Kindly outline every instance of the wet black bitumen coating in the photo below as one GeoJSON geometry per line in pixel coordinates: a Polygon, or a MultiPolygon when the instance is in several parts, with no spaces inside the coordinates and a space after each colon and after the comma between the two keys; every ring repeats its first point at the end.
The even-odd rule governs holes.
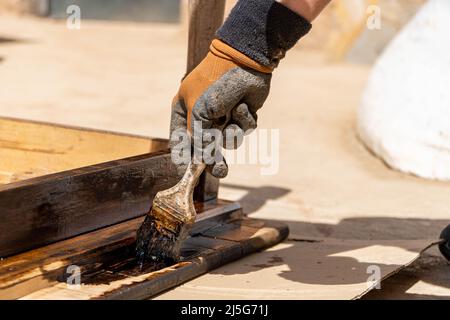
{"type": "Polygon", "coordinates": [[[177,249],[178,245],[178,236],[168,231],[163,233],[156,228],[156,223],[152,215],[147,215],[143,223],[137,232],[136,249],[136,255],[138,263],[141,268],[148,262],[155,263],[162,263],[168,265],[172,264],[178,261],[179,257],[179,253],[177,249]]]}

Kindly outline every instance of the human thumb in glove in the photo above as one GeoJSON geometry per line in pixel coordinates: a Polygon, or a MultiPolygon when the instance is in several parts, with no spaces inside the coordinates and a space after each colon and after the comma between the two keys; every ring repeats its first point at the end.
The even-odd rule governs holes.
{"type": "Polygon", "coordinates": [[[227,176],[228,168],[220,152],[222,145],[226,148],[237,148],[243,134],[251,132],[257,125],[257,112],[263,105],[269,93],[272,72],[284,56],[286,51],[294,45],[300,37],[307,33],[311,27],[310,23],[284,6],[272,0],[239,0],[225,23],[217,32],[218,38],[212,41],[209,52],[203,61],[190,73],[184,78],[172,104],[170,145],[172,152],[172,160],[183,169],[191,159],[191,150],[196,154],[201,154],[209,172],[218,179],[227,176]],[[237,137],[237,139],[227,139],[227,137],[237,137]]]}

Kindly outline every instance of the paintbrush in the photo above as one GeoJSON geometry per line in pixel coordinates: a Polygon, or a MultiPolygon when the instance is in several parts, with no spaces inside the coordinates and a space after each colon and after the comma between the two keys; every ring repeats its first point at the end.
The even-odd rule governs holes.
{"type": "Polygon", "coordinates": [[[169,264],[178,261],[182,242],[187,238],[190,230],[195,221],[196,213],[193,202],[193,192],[199,178],[206,166],[203,162],[195,163],[191,160],[182,179],[172,188],[158,192],[153,201],[151,209],[147,214],[143,223],[137,233],[136,251],[139,265],[142,267],[146,261],[161,262],[169,264]]]}
{"type": "MultiPolygon", "coordinates": [[[[202,157],[200,161],[196,156],[194,151],[194,156],[189,163],[185,172],[182,178],[176,185],[169,189],[158,192],[153,201],[152,206],[147,214],[143,223],[138,230],[136,244],[136,252],[139,265],[142,267],[147,260],[156,263],[170,264],[179,260],[182,242],[188,237],[190,230],[196,219],[196,213],[193,201],[193,192],[200,176],[206,167],[202,157]]],[[[214,121],[211,129],[222,131],[230,120],[230,113],[214,121]]],[[[208,147],[217,147],[215,142],[208,147]]]]}

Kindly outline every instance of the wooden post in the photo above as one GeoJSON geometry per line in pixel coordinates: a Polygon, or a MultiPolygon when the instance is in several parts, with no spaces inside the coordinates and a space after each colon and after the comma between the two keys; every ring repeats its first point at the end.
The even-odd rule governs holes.
{"type": "MultiPolygon", "coordinates": [[[[216,30],[222,25],[226,0],[189,0],[189,36],[187,62],[187,73],[193,70],[202,60],[206,55],[209,49],[209,46],[215,35],[216,30]]],[[[215,178],[210,174],[205,172],[201,177],[194,193],[194,200],[203,202],[217,199],[219,184],[219,179],[215,178]]]]}
{"type": "Polygon", "coordinates": [[[202,60],[206,55],[209,49],[209,46],[215,35],[216,30],[220,27],[223,21],[226,0],[189,0],[189,36],[187,62],[187,73],[193,70],[202,60]]]}

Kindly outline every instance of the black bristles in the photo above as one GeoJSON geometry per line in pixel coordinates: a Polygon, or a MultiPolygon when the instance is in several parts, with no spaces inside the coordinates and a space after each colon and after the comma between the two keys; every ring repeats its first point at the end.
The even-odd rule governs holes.
{"type": "Polygon", "coordinates": [[[137,232],[136,249],[136,253],[139,265],[143,267],[146,262],[153,262],[151,263],[160,262],[169,265],[177,261],[179,253],[178,251],[179,243],[177,235],[167,230],[159,230],[156,227],[156,223],[153,216],[147,215],[143,223],[137,232]]]}

